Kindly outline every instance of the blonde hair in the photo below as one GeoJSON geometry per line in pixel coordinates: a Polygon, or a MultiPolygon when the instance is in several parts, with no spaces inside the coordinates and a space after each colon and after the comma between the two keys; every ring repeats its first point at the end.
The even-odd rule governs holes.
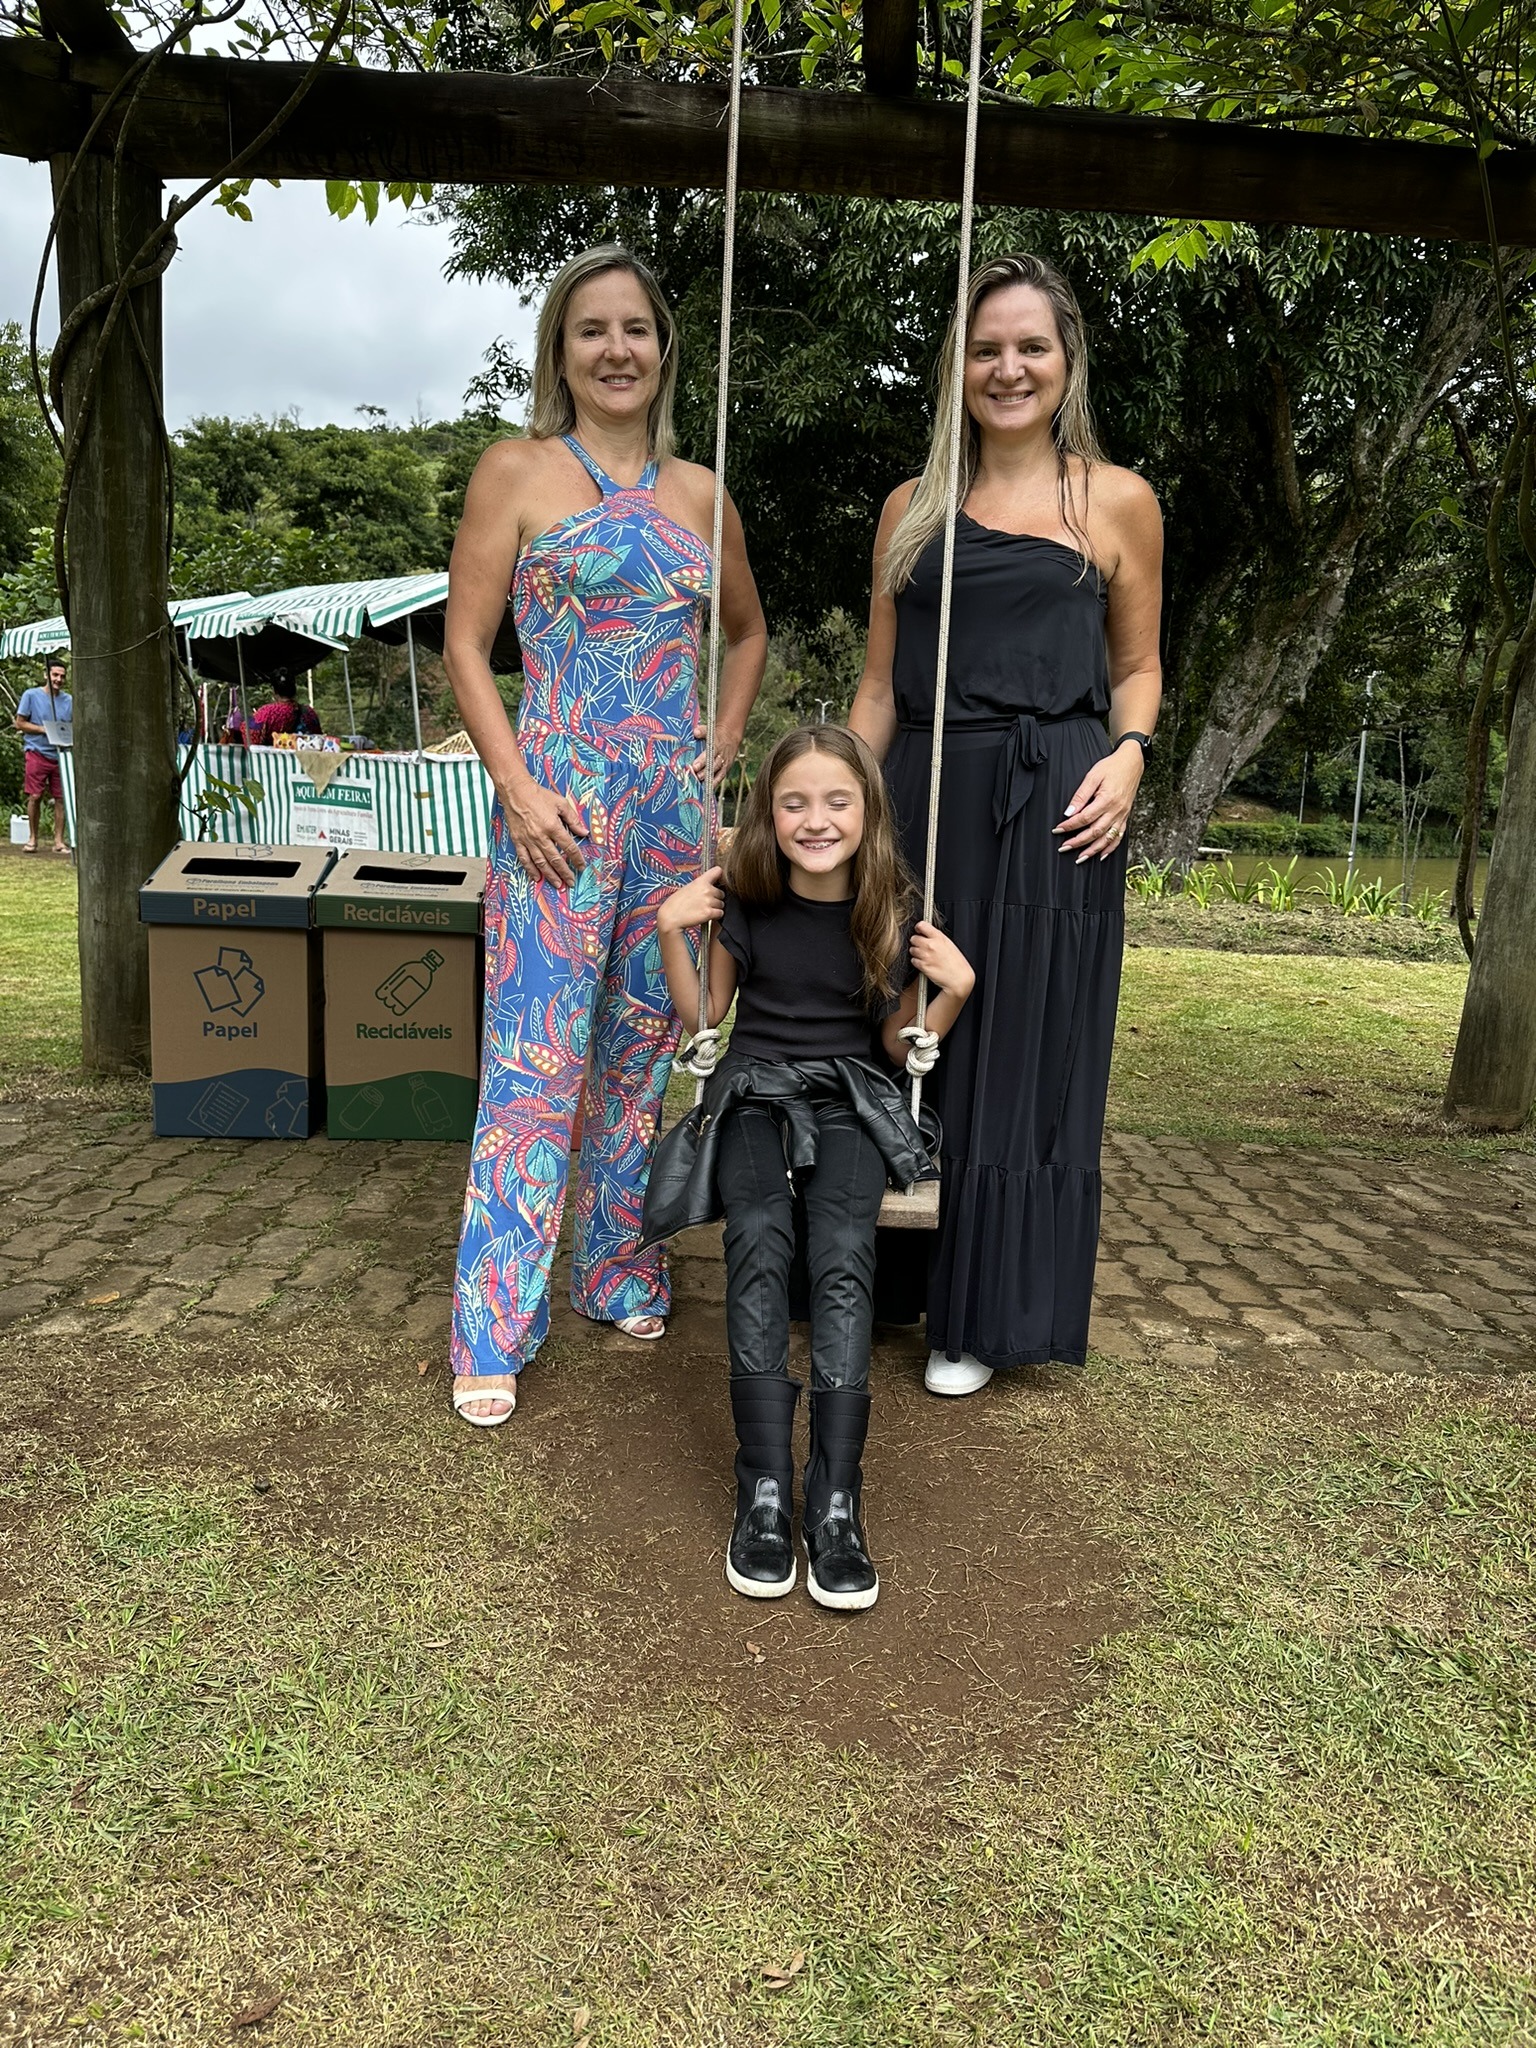
{"type": "MultiPolygon", "coordinates": [[[[981,304],[994,293],[1021,284],[1037,289],[1052,307],[1067,366],[1066,392],[1052,422],[1063,523],[1077,541],[1087,566],[1089,546],[1076,505],[1070,462],[1078,458],[1089,468],[1104,460],[1088,398],[1086,330],[1079,303],[1065,276],[1046,259],[1024,252],[999,256],[979,268],[970,279],[963,339],[952,314],[941,357],[940,383],[929,453],[921,476],[887,546],[882,578],[886,592],[893,595],[906,586],[926,545],[944,528],[947,511],[946,477],[949,451],[955,427],[952,387],[954,351],[968,343],[981,304]]],[[[961,439],[957,503],[963,507],[976,475],[981,439],[976,421],[966,411],[961,439]]]]}
{"type": "Polygon", "coordinates": [[[907,924],[916,906],[917,890],[900,852],[893,809],[879,765],[862,738],[840,726],[820,725],[799,727],[780,738],[761,767],[748,795],[744,816],[734,832],[726,859],[728,886],[744,904],[767,908],[783,899],[788,864],[779,847],[773,819],[775,785],[792,763],[810,752],[826,754],[851,769],[860,784],[864,800],[863,836],[853,861],[853,906],[850,933],[861,964],[864,1000],[873,1010],[897,997],[905,984],[903,946],[907,924]]]}
{"type": "Polygon", "coordinates": [[[637,280],[649,301],[655,321],[661,356],[658,389],[650,405],[647,422],[649,455],[660,463],[675,451],[673,411],[678,369],[675,321],[655,276],[641,260],[617,243],[591,248],[568,261],[550,283],[538,318],[527,430],[532,438],[555,438],[573,431],[576,423],[575,405],[564,373],[564,326],[573,297],[583,284],[613,271],[626,271],[637,280]]]}

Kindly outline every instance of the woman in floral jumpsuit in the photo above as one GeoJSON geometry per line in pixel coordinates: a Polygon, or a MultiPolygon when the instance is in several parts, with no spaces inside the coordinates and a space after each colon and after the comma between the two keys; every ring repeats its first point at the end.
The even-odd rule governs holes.
{"type": "MultiPolygon", "coordinates": [[[[678,363],[671,317],[648,270],[612,246],[579,256],[554,279],[540,317],[528,437],[493,445],[473,476],[452,560],[445,659],[465,724],[496,787],[486,911],[486,982],[481,1094],[456,1273],[452,1337],[455,1412],[478,1427],[502,1423],[515,1407],[515,1379],[548,1332],[550,1270],[563,1212],[573,1124],[585,1074],[583,1137],[577,1169],[572,1303],[580,1313],[649,1339],[663,1335],[670,1294],[661,1250],[637,1250],[646,1175],[677,1037],[655,934],[657,904],[698,871],[702,795],[698,671],[710,586],[711,472],[672,457],[671,407],[678,363]],[[510,588],[524,664],[524,692],[514,736],[487,660],[510,588]]],[[[724,652],[714,777],[732,760],[763,673],[767,636],[735,509],[727,502],[721,588],[724,652]]]]}

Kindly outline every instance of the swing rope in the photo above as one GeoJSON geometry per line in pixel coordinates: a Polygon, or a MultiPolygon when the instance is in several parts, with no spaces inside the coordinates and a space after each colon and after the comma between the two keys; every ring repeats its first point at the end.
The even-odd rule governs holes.
{"type": "MultiPolygon", "coordinates": [[[[931,924],[935,907],[937,845],[962,437],[965,431],[964,376],[985,0],[972,0],[954,343],[948,367],[952,428],[947,456],[946,520],[943,549],[922,915],[931,924]]],[[[712,573],[708,635],[705,726],[705,783],[702,808],[701,855],[704,872],[714,865],[715,835],[713,766],[720,658],[721,592],[720,555],[722,550],[742,78],[743,26],[747,0],[734,0],[728,119],[712,537],[712,573]]],[[[702,931],[698,966],[699,1004],[697,1028],[679,1063],[696,1076],[696,1104],[702,1102],[705,1083],[719,1059],[719,1030],[708,1023],[708,962],[713,926],[702,931]]],[[[916,1018],[900,1035],[911,1043],[906,1064],[911,1081],[911,1115],[917,1122],[923,1079],[938,1062],[938,1039],[925,1028],[930,984],[920,974],[916,1018]]]]}
{"type": "MultiPolygon", "coordinates": [[[[728,114],[726,175],[723,202],[723,247],[711,551],[711,579],[707,650],[703,785],[701,795],[701,872],[707,872],[716,861],[714,757],[721,653],[722,556],[735,253],[744,20],[748,0],[733,0],[732,45],[728,114]]],[[[699,1002],[697,1028],[681,1063],[696,1077],[695,1103],[702,1102],[705,1084],[719,1059],[719,1030],[709,1026],[708,964],[714,926],[706,925],[701,934],[698,961],[699,1002]]]]}
{"type": "MultiPolygon", "coordinates": [[[[952,430],[947,455],[946,510],[942,563],[922,908],[923,920],[931,924],[935,910],[936,868],[951,622],[951,615],[962,442],[966,427],[964,383],[978,131],[984,0],[973,0],[969,59],[954,344],[947,367],[952,430]]],[[[926,976],[920,976],[915,1022],[900,1034],[912,1043],[906,1066],[911,1079],[910,1109],[915,1124],[919,1114],[923,1079],[938,1061],[938,1037],[925,1028],[930,987],[926,976]]]]}

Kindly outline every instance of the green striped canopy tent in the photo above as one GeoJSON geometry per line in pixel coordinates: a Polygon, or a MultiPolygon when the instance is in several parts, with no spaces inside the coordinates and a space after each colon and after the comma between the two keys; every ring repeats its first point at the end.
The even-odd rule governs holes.
{"type": "MultiPolygon", "coordinates": [[[[64,616],[57,616],[8,629],[0,634],[0,658],[25,658],[47,654],[70,647],[70,634],[64,616]]],[[[195,623],[211,610],[221,610],[252,602],[249,592],[237,592],[216,596],[175,601],[170,608],[171,618],[178,629],[200,631],[200,626],[195,623]]]]}
{"type": "Polygon", "coordinates": [[[41,656],[69,646],[69,631],[61,614],[55,617],[8,629],[0,634],[0,658],[24,658],[41,656]]]}
{"type": "MultiPolygon", "coordinates": [[[[449,580],[447,572],[433,572],[387,579],[301,588],[275,593],[269,598],[275,616],[313,632],[355,638],[363,635],[407,647],[418,757],[422,752],[416,649],[419,642],[439,654],[443,651],[445,613],[449,580]]],[[[510,610],[505,616],[491,651],[490,664],[497,672],[515,673],[522,664],[510,610]]]]}
{"type": "MultiPolygon", "coordinates": [[[[415,620],[423,614],[436,612],[440,624],[436,645],[441,648],[440,623],[449,589],[446,571],[331,585],[303,586],[271,594],[273,617],[300,630],[355,639],[364,635],[407,646],[417,756],[421,757],[423,746],[415,652],[415,620]]],[[[353,717],[349,673],[347,678],[349,718],[353,717]]]]}
{"type": "MultiPolygon", "coordinates": [[[[356,724],[344,641],[364,635],[407,647],[417,754],[423,752],[416,657],[417,641],[441,653],[449,578],[446,571],[364,581],[292,587],[258,596],[242,591],[178,601],[170,607],[172,620],[185,637],[188,664],[239,685],[243,704],[246,667],[290,669],[312,665],[334,650],[342,653],[350,724],[356,724]],[[275,658],[270,663],[259,658],[258,650],[270,640],[275,658]],[[202,642],[195,660],[190,642],[202,642]]],[[[15,628],[0,636],[0,655],[38,655],[70,644],[62,617],[15,628]]],[[[508,674],[522,666],[515,631],[509,611],[492,648],[491,666],[508,674]]]]}

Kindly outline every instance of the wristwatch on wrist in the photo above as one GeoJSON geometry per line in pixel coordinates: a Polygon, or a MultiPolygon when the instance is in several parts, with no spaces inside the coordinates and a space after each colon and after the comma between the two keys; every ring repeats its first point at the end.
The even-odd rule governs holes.
{"type": "Polygon", "coordinates": [[[1151,735],[1136,731],[1126,731],[1118,736],[1112,743],[1112,751],[1116,751],[1128,741],[1135,741],[1141,749],[1144,759],[1152,743],[1151,735]]]}

